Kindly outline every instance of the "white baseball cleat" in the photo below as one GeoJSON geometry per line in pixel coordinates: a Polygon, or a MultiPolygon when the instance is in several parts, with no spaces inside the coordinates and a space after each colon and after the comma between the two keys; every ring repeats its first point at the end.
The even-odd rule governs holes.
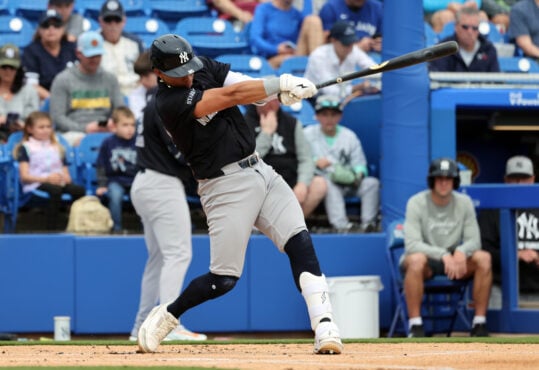
{"type": "Polygon", "coordinates": [[[205,334],[193,332],[189,330],[182,325],[179,325],[164,338],[163,341],[203,341],[207,340],[207,336],[205,334]]]}
{"type": "Polygon", "coordinates": [[[155,352],[162,340],[174,329],[178,326],[178,320],[171,314],[167,310],[167,304],[163,304],[153,308],[146,319],[141,326],[138,333],[138,341],[139,347],[142,352],[155,352]]]}
{"type": "Polygon", "coordinates": [[[315,332],[314,354],[340,354],[343,350],[343,345],[340,338],[340,334],[338,328],[334,322],[322,322],[317,325],[315,332]]]}

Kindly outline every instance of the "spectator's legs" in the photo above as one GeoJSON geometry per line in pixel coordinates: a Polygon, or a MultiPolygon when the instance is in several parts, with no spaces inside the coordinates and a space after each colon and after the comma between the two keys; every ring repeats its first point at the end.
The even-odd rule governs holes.
{"type": "Polygon", "coordinates": [[[305,219],[309,216],[320,203],[325,196],[327,191],[327,186],[325,178],[321,176],[314,176],[308,189],[308,193],[306,199],[301,205],[305,219]]]}
{"type": "Polygon", "coordinates": [[[404,289],[409,318],[421,317],[421,306],[424,290],[424,279],[426,278],[427,256],[421,253],[414,253],[407,256],[403,262],[403,266],[405,270],[404,285],[404,289]]]}
{"type": "Polygon", "coordinates": [[[325,199],[325,207],[329,222],[334,228],[339,229],[345,229],[347,226],[349,221],[346,212],[346,207],[344,197],[344,189],[331,181],[327,179],[327,193],[325,199]]]}
{"type": "Polygon", "coordinates": [[[82,186],[74,184],[68,184],[64,187],[64,191],[70,194],[73,200],[73,201],[78,199],[84,196],[85,194],[85,190],[82,186]]]}
{"type": "Polygon", "coordinates": [[[55,230],[57,226],[58,215],[60,206],[61,205],[62,187],[48,183],[43,183],[37,188],[48,193],[50,198],[49,203],[47,207],[45,207],[46,225],[46,230],[55,230]]]}
{"type": "Polygon", "coordinates": [[[325,38],[321,19],[316,15],[310,15],[304,18],[300,31],[297,42],[297,47],[295,55],[308,55],[315,49],[319,46],[325,43],[325,38]]]}
{"type": "Polygon", "coordinates": [[[468,259],[467,264],[468,271],[473,272],[474,283],[473,281],[473,297],[475,309],[475,316],[486,316],[492,283],[491,257],[489,253],[483,250],[478,250],[468,259]]]}
{"type": "Polygon", "coordinates": [[[122,210],[123,198],[126,191],[124,187],[120,184],[116,182],[110,182],[108,185],[107,197],[109,202],[108,207],[111,213],[111,216],[114,223],[113,231],[122,231],[122,210]]]}
{"type": "Polygon", "coordinates": [[[362,225],[366,225],[370,223],[375,223],[379,210],[379,189],[380,185],[378,179],[373,177],[366,177],[362,181],[357,193],[361,200],[361,221],[362,225]]]}

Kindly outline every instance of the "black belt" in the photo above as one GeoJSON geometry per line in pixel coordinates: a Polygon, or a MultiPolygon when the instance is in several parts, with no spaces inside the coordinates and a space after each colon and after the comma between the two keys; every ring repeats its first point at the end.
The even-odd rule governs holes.
{"type": "Polygon", "coordinates": [[[257,154],[254,154],[236,163],[243,169],[248,168],[246,167],[251,167],[255,165],[259,162],[259,159],[257,154]]]}

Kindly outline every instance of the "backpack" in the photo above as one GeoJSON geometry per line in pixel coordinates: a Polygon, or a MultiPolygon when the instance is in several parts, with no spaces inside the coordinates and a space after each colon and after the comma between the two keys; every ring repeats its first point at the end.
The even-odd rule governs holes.
{"type": "Polygon", "coordinates": [[[73,202],[70,211],[68,224],[66,232],[85,235],[90,234],[105,234],[109,233],[113,225],[112,217],[108,208],[102,205],[99,199],[95,196],[84,196],[73,202]]]}

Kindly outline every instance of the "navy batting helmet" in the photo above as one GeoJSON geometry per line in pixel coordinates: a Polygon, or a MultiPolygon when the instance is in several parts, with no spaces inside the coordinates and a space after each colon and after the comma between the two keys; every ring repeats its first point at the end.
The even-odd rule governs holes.
{"type": "Polygon", "coordinates": [[[430,190],[434,188],[434,177],[446,177],[453,178],[453,189],[458,189],[460,185],[460,178],[459,169],[457,163],[453,160],[449,158],[441,158],[433,160],[430,164],[427,180],[430,190]]]}
{"type": "Polygon", "coordinates": [[[194,73],[203,67],[201,60],[195,56],[192,47],[187,40],[177,35],[171,34],[166,34],[154,40],[151,47],[151,57],[152,67],[158,69],[168,76],[173,77],[183,77],[194,73]]]}

